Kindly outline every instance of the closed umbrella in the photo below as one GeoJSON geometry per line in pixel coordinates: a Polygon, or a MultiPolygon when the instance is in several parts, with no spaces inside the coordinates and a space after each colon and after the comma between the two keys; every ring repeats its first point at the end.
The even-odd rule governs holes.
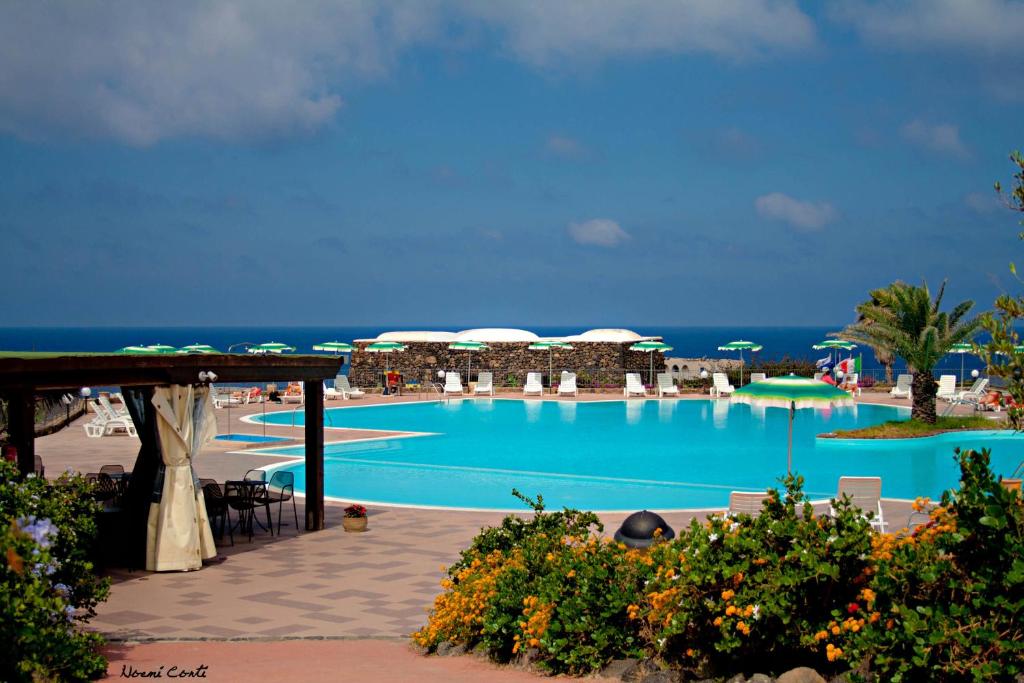
{"type": "Polygon", "coordinates": [[[653,363],[653,353],[657,351],[665,352],[673,350],[673,347],[658,341],[643,341],[635,344],[629,347],[629,351],[639,351],[648,352],[650,359],[650,374],[649,381],[652,386],[654,384],[653,363]]]}
{"type": "Polygon", "coordinates": [[[294,352],[296,348],[283,343],[275,342],[268,342],[249,347],[248,352],[251,354],[259,354],[274,353],[278,354],[286,352],[294,352]]]}
{"type": "Polygon", "coordinates": [[[481,342],[465,340],[467,341],[458,341],[454,342],[448,346],[448,350],[461,350],[467,352],[467,382],[471,381],[471,358],[472,352],[486,350],[490,348],[487,344],[481,342]]]}
{"type": "Polygon", "coordinates": [[[961,342],[952,345],[948,351],[951,354],[961,354],[961,364],[960,383],[962,389],[964,386],[964,354],[971,353],[973,352],[973,344],[961,342]]]}
{"type": "Polygon", "coordinates": [[[731,396],[731,401],[758,407],[789,408],[789,418],[787,464],[787,473],[792,473],[792,440],[794,415],[797,409],[820,409],[832,407],[853,405],[853,399],[850,394],[822,381],[790,374],[785,376],[771,378],[739,388],[731,396]]]}
{"type": "Polygon", "coordinates": [[[553,369],[552,352],[554,349],[563,350],[572,350],[573,348],[569,343],[557,340],[540,340],[528,346],[528,350],[546,350],[549,354],[549,389],[552,389],[552,379],[553,369]]]}
{"type": "Polygon", "coordinates": [[[186,354],[191,354],[195,353],[202,354],[210,354],[221,353],[216,349],[210,345],[195,343],[178,348],[177,353],[186,354]]]}
{"type": "Polygon", "coordinates": [[[367,346],[364,350],[369,353],[382,353],[389,354],[386,358],[386,372],[389,372],[389,355],[395,352],[401,352],[405,351],[407,347],[401,343],[393,342],[376,342],[367,346]]]}
{"type": "Polygon", "coordinates": [[[740,384],[742,387],[743,381],[743,351],[748,350],[753,353],[762,350],[763,346],[754,342],[743,340],[737,340],[718,347],[718,351],[739,351],[741,364],[740,369],[740,384]]]}

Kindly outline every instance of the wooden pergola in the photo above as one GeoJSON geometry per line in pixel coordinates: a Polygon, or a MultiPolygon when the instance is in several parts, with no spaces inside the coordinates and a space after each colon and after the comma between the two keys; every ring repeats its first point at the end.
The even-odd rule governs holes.
{"type": "Polygon", "coordinates": [[[305,528],[309,531],[324,529],[324,476],[323,381],[338,374],[342,362],[339,357],[306,355],[176,354],[144,355],[108,354],[7,353],[0,356],[0,396],[8,401],[10,442],[17,448],[19,468],[24,475],[33,471],[35,458],[35,398],[38,393],[52,391],[79,391],[80,387],[115,386],[130,388],[200,384],[199,373],[203,371],[216,373],[218,383],[268,382],[286,380],[303,382],[305,386],[305,528]]]}

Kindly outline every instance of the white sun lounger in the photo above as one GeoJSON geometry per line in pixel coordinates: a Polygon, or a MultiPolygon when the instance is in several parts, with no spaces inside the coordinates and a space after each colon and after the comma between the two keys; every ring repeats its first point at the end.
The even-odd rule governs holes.
{"type": "Polygon", "coordinates": [[[524,395],[527,395],[535,393],[542,396],[544,389],[541,380],[541,373],[537,372],[529,372],[523,390],[524,395]]]}
{"type": "Polygon", "coordinates": [[[890,395],[894,398],[911,398],[913,376],[910,374],[899,374],[895,385],[890,391],[890,395]]]}
{"type": "Polygon", "coordinates": [[[938,384],[938,388],[936,394],[936,398],[951,402],[953,401],[956,395],[956,375],[941,375],[938,384]]]}
{"type": "Polygon", "coordinates": [[[953,403],[968,404],[973,404],[977,405],[981,399],[985,397],[989,382],[989,378],[977,378],[970,389],[958,392],[953,399],[953,403]]]}
{"type": "Polygon", "coordinates": [[[361,398],[366,394],[361,389],[351,387],[347,375],[338,375],[335,380],[335,389],[341,392],[343,400],[346,400],[352,398],[361,398]]]}
{"type": "Polygon", "coordinates": [[[729,384],[726,373],[713,373],[713,384],[710,390],[712,396],[720,397],[724,395],[733,393],[735,389],[733,385],[729,384]]]}
{"type": "Polygon", "coordinates": [[[464,392],[459,372],[450,371],[445,374],[445,382],[443,390],[443,395],[455,394],[462,395],[464,392]]]}
{"type": "Polygon", "coordinates": [[[86,435],[91,438],[96,438],[122,432],[130,436],[137,437],[137,432],[134,424],[129,415],[119,416],[110,407],[109,401],[103,396],[107,406],[98,401],[93,404],[95,411],[95,418],[83,425],[86,435]]]}
{"type": "Polygon", "coordinates": [[[749,382],[752,383],[763,381],[767,379],[766,373],[760,372],[756,373],[751,373],[749,377],[749,382]]]}
{"type": "Polygon", "coordinates": [[[857,396],[861,395],[861,389],[859,385],[859,373],[850,373],[845,376],[843,384],[848,386],[848,390],[852,395],[857,396]]]}
{"type": "Polygon", "coordinates": [[[492,396],[494,395],[493,381],[493,373],[485,371],[478,374],[478,379],[474,389],[474,394],[488,394],[492,396]]]}
{"type": "Polygon", "coordinates": [[[871,526],[877,529],[881,533],[885,532],[886,525],[881,504],[881,477],[840,477],[839,482],[837,499],[841,499],[844,495],[849,496],[853,505],[860,509],[865,516],[869,513],[875,513],[870,519],[871,526]]]}
{"type": "Polygon", "coordinates": [[[643,396],[647,396],[647,391],[641,381],[639,373],[626,373],[625,378],[624,396],[628,397],[631,395],[635,394],[643,396]]]}
{"type": "Polygon", "coordinates": [[[279,394],[282,403],[295,403],[304,404],[304,385],[300,383],[296,385],[288,385],[291,386],[298,386],[299,390],[298,393],[293,392],[288,394],[288,388],[279,394]]]}
{"type": "Polygon", "coordinates": [[[558,392],[559,395],[567,394],[571,394],[578,397],[578,392],[576,382],[576,377],[575,373],[562,371],[558,392]]]}
{"type": "Polygon", "coordinates": [[[657,373],[657,384],[659,396],[663,397],[667,394],[679,396],[679,390],[672,380],[671,376],[667,373],[657,373]]]}
{"type": "Polygon", "coordinates": [[[342,397],[342,393],[333,387],[328,387],[324,381],[323,386],[323,394],[325,400],[336,400],[342,397]]]}
{"type": "Polygon", "coordinates": [[[734,514],[747,514],[753,517],[758,517],[761,513],[763,504],[767,497],[766,493],[732,491],[730,494],[728,512],[734,514]]]}

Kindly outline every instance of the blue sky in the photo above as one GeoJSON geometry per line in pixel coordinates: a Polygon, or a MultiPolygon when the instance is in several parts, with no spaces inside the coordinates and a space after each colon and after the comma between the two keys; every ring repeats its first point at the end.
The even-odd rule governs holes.
{"type": "Polygon", "coordinates": [[[974,298],[982,308],[1013,284],[1007,264],[1021,255],[1015,215],[1000,206],[990,188],[1012,172],[1006,155],[1022,144],[1024,2],[1017,0],[925,0],[815,3],[784,0],[433,2],[213,2],[198,3],[9,3],[0,8],[0,251],[5,253],[0,325],[336,324],[341,325],[826,325],[846,323],[868,290],[895,280],[949,282],[950,299],[974,298]]]}

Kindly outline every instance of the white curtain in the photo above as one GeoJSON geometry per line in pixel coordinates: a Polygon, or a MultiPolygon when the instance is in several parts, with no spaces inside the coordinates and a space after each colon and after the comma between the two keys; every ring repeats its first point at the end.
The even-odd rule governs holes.
{"type": "Polygon", "coordinates": [[[164,469],[161,501],[150,505],[147,539],[146,569],[150,571],[175,571],[200,569],[203,560],[215,557],[216,550],[201,489],[196,486],[191,462],[204,445],[216,436],[214,407],[209,387],[173,386],[155,388],[152,402],[157,412],[157,425],[164,469]]]}

